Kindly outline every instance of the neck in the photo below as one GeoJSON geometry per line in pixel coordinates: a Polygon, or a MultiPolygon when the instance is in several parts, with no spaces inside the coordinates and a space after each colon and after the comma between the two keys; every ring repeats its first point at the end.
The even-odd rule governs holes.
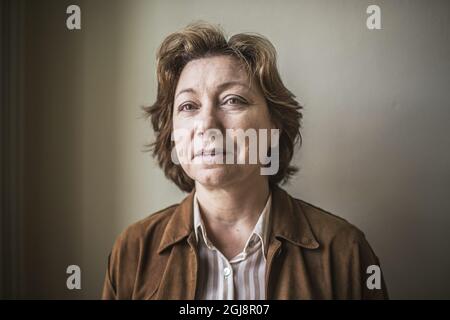
{"type": "Polygon", "coordinates": [[[258,175],[253,179],[246,179],[235,184],[222,188],[208,188],[196,182],[196,194],[203,217],[210,224],[219,224],[232,227],[234,225],[243,223],[251,226],[255,224],[267,201],[270,191],[267,176],[258,175]]]}

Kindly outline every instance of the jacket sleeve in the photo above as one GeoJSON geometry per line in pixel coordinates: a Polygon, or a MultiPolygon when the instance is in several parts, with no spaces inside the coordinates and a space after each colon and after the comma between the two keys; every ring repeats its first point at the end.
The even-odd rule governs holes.
{"type": "Polygon", "coordinates": [[[361,289],[359,294],[356,289],[354,291],[356,294],[354,298],[367,300],[378,299],[388,299],[388,294],[381,266],[378,258],[367,241],[364,235],[362,232],[358,240],[358,241],[354,243],[353,252],[353,259],[352,263],[354,264],[353,273],[353,278],[355,283],[360,282],[361,289]]]}
{"type": "Polygon", "coordinates": [[[128,228],[118,237],[114,244],[111,252],[108,257],[108,263],[103,288],[102,299],[106,300],[127,299],[132,299],[133,297],[134,286],[138,265],[140,246],[139,230],[136,225],[128,228]]]}
{"type": "Polygon", "coordinates": [[[334,275],[335,298],[340,299],[361,299],[365,300],[380,299],[388,299],[388,293],[378,257],[377,257],[361,231],[354,227],[346,228],[335,238],[333,252],[334,275]]]}
{"type": "Polygon", "coordinates": [[[114,300],[118,299],[117,297],[116,290],[111,280],[111,270],[110,266],[111,254],[109,254],[108,259],[107,268],[103,287],[102,298],[104,300],[114,300]]]}

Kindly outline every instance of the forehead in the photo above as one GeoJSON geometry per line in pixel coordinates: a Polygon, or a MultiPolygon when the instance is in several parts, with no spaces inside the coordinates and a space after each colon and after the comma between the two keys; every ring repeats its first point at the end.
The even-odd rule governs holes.
{"type": "Polygon", "coordinates": [[[213,87],[225,82],[235,81],[242,82],[248,85],[250,85],[249,79],[245,70],[241,62],[237,58],[230,56],[216,56],[203,58],[190,61],[183,69],[180,75],[176,91],[183,87],[189,86],[198,87],[213,87]]]}

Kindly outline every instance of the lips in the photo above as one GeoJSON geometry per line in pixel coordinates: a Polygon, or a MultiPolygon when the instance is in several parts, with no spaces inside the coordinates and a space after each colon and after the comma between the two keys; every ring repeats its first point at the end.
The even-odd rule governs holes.
{"type": "Polygon", "coordinates": [[[221,149],[217,149],[203,150],[203,149],[195,153],[194,157],[203,156],[211,156],[220,155],[220,154],[224,155],[227,153],[223,150],[221,149]]]}

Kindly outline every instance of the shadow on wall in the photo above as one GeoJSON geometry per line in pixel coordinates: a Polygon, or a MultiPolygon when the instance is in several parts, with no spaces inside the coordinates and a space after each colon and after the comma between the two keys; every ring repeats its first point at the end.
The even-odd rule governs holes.
{"type": "Polygon", "coordinates": [[[89,15],[101,12],[101,2],[65,1],[26,1],[25,96],[25,192],[21,294],[23,298],[67,299],[100,297],[108,253],[116,236],[117,198],[117,155],[119,151],[117,141],[118,80],[114,70],[118,50],[109,50],[113,47],[120,48],[119,37],[115,37],[114,27],[119,11],[110,4],[107,13],[99,19],[89,19],[89,15]],[[66,8],[72,4],[82,4],[87,8],[83,22],[92,23],[76,31],[69,31],[66,27],[66,8]],[[69,291],[66,286],[66,268],[73,264],[80,266],[82,275],[82,289],[69,291]]]}

